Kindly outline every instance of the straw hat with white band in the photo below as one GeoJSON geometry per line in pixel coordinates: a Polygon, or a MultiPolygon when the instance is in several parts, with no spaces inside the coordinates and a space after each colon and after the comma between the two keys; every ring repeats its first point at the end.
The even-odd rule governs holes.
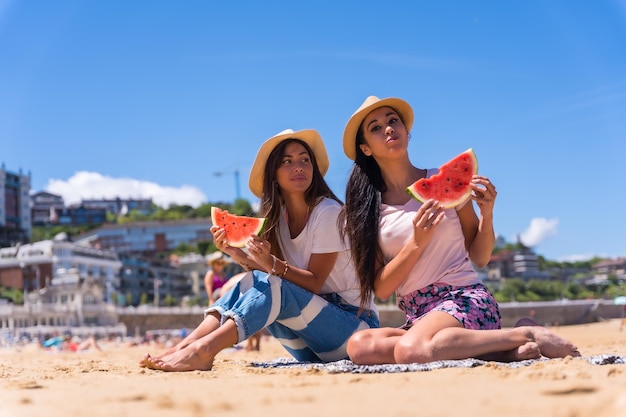
{"type": "Polygon", "coordinates": [[[264,176],[267,160],[272,151],[283,141],[287,139],[297,139],[307,144],[311,149],[314,154],[318,168],[322,175],[325,175],[329,167],[329,159],[323,142],[321,137],[317,131],[310,129],[295,131],[291,129],[286,129],[264,142],[258,152],[251,170],[249,178],[249,188],[254,195],[261,198],[263,193],[264,176]]]}
{"type": "Polygon", "coordinates": [[[381,107],[389,107],[394,109],[399,115],[402,120],[404,125],[409,132],[411,128],[414,118],[413,112],[411,106],[404,100],[397,98],[390,98],[380,99],[375,96],[369,96],[351,117],[348,122],[344,130],[343,143],[344,153],[352,160],[356,160],[356,141],[357,133],[365,117],[372,111],[381,107]]]}

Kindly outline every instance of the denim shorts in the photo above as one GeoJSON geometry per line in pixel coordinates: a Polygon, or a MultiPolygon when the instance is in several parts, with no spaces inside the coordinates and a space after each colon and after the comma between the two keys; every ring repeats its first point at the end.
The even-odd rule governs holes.
{"type": "Polygon", "coordinates": [[[337,294],[317,295],[275,275],[270,275],[261,271],[253,271],[246,274],[234,287],[215,302],[205,313],[214,312],[220,313],[222,324],[228,319],[233,319],[237,327],[239,342],[265,328],[278,340],[293,357],[300,361],[319,362],[329,362],[348,358],[346,350],[347,341],[351,335],[357,331],[379,326],[379,317],[369,310],[360,310],[358,306],[349,305],[337,294]]]}

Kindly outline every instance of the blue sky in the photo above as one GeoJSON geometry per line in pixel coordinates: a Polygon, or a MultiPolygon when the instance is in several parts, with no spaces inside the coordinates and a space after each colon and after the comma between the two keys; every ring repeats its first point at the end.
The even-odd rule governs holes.
{"type": "Polygon", "coordinates": [[[286,128],[319,130],[327,145],[331,166],[326,180],[341,198],[351,163],[342,153],[341,138],[346,121],[368,95],[401,97],[412,104],[415,114],[410,153],[415,166],[435,168],[471,146],[477,152],[481,173],[490,177],[499,191],[495,211],[495,232],[511,242],[519,237],[547,259],[564,260],[626,256],[626,167],[626,0],[529,0],[521,2],[483,1],[250,1],[22,1],[0,0],[0,161],[8,171],[31,173],[33,191],[47,190],[64,196],[68,204],[84,198],[151,197],[161,205],[235,200],[238,171],[240,196],[256,203],[247,186],[249,170],[261,142],[286,128]]]}

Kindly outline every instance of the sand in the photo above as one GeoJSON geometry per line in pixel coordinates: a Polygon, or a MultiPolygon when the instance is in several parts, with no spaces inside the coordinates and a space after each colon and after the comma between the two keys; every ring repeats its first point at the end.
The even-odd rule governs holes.
{"type": "MultiPolygon", "coordinates": [[[[142,369],[136,363],[146,352],[161,353],[157,347],[102,344],[102,351],[72,352],[51,352],[32,347],[0,350],[0,417],[145,416],[299,416],[495,416],[616,417],[626,416],[626,365],[593,365],[581,358],[554,359],[515,369],[491,363],[476,368],[456,368],[419,372],[376,374],[336,374],[310,369],[267,369],[249,366],[252,361],[263,361],[289,356],[272,337],[264,337],[260,352],[248,352],[243,349],[230,349],[217,355],[212,372],[169,373],[142,369]]],[[[556,332],[577,344],[584,356],[607,354],[626,356],[626,327],[621,331],[619,319],[593,324],[552,328],[556,332]]]]}

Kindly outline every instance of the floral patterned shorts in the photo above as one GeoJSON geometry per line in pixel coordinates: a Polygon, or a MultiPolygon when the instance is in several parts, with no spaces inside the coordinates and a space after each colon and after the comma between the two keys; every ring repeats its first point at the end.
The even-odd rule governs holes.
{"type": "Polygon", "coordinates": [[[442,284],[433,284],[398,298],[398,305],[406,313],[407,321],[401,328],[406,329],[410,328],[414,322],[433,310],[446,312],[457,319],[465,328],[485,330],[501,328],[501,317],[497,303],[488,289],[482,284],[478,283],[473,285],[458,287],[442,284]]]}

